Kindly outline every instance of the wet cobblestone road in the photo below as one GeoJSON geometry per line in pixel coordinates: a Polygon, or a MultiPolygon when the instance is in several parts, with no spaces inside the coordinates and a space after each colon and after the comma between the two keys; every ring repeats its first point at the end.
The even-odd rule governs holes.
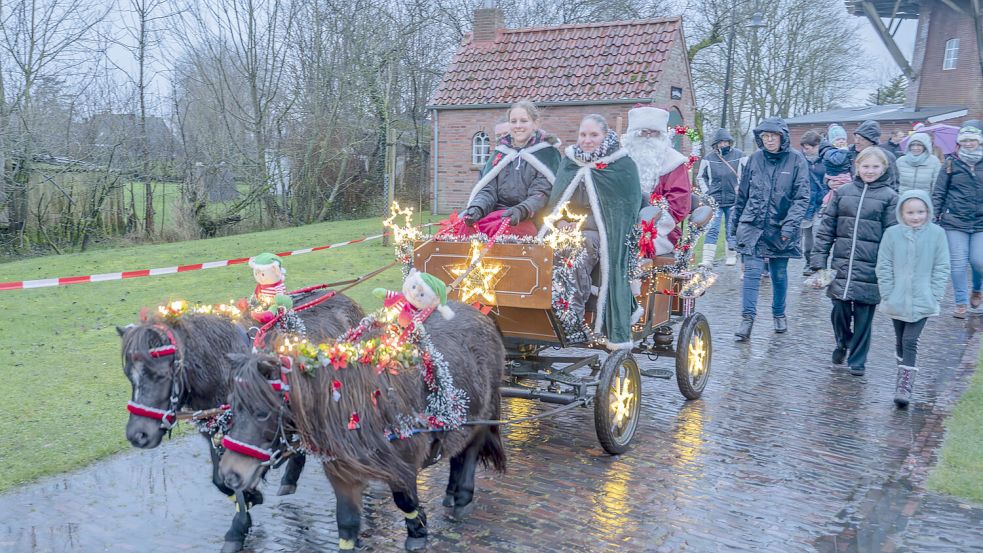
{"type": "MultiPolygon", "coordinates": [[[[790,333],[774,335],[768,317],[761,316],[749,345],[734,344],[731,335],[739,320],[739,283],[733,268],[721,268],[722,277],[697,308],[709,318],[714,336],[712,377],[701,401],[685,402],[672,382],[645,379],[641,422],[632,451],[617,457],[606,456],[596,441],[592,412],[581,408],[552,419],[535,420],[512,427],[506,434],[510,468],[507,475],[479,472],[476,512],[468,521],[454,525],[443,516],[440,504],[448,466],[441,464],[421,476],[421,495],[431,519],[431,551],[739,551],[904,552],[981,550],[983,546],[983,507],[928,493],[921,487],[943,433],[942,420],[966,384],[980,342],[971,325],[945,315],[930,322],[921,340],[922,361],[913,406],[898,412],[892,403],[894,377],[893,334],[889,320],[878,314],[866,377],[830,370],[829,300],[820,291],[802,290],[795,276],[789,294],[790,333]]],[[[75,473],[59,476],[0,495],[0,552],[218,551],[234,508],[211,486],[206,453],[196,437],[169,442],[155,451],[130,451],[75,473]]],[[[336,547],[333,495],[322,474],[310,464],[296,496],[272,497],[279,474],[271,476],[266,504],[253,510],[254,529],[246,545],[256,552],[330,551],[336,547]]],[[[384,488],[374,485],[366,498],[363,543],[365,551],[399,551],[404,535],[401,516],[384,488]]],[[[519,418],[543,409],[527,401],[505,400],[505,416],[519,418]]],[[[767,315],[771,288],[764,285],[760,310],[767,315]]],[[[792,262],[789,273],[796,276],[802,265],[792,262]]],[[[671,367],[671,360],[658,360],[653,366],[671,367]]]]}

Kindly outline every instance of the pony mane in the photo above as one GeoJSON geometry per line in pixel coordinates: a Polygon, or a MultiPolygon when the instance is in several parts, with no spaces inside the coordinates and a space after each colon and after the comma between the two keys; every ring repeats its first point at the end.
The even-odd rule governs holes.
{"type": "MultiPolygon", "coordinates": [[[[279,367],[278,360],[266,354],[249,354],[235,357],[233,361],[233,372],[234,380],[231,390],[231,400],[233,405],[246,405],[252,408],[265,409],[271,411],[278,411],[282,404],[280,392],[273,389],[268,381],[269,377],[260,370],[261,363],[268,366],[279,367]]],[[[288,409],[284,413],[285,424],[290,424],[290,413],[288,409]]]]}

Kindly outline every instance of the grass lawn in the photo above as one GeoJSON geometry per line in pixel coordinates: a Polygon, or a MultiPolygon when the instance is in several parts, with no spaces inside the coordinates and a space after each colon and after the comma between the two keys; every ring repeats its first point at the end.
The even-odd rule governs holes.
{"type": "Polygon", "coordinates": [[[945,425],[946,429],[945,439],[939,457],[939,461],[928,479],[928,485],[930,489],[977,502],[983,502],[983,434],[981,430],[983,426],[983,356],[982,354],[972,378],[969,389],[963,394],[945,425]]]}
{"type": "MultiPolygon", "coordinates": [[[[129,447],[124,435],[130,387],[121,370],[120,343],[114,327],[136,321],[141,307],[152,307],[173,298],[215,303],[249,295],[254,287],[251,271],[246,264],[180,274],[51,288],[0,292],[0,357],[4,362],[0,367],[4,388],[0,401],[0,491],[45,475],[65,471],[129,447]]],[[[327,223],[205,240],[121,248],[66,255],[32,258],[0,265],[0,280],[6,281],[80,275],[169,266],[251,256],[264,251],[278,252],[339,242],[381,231],[379,218],[327,223]]],[[[392,249],[376,241],[284,259],[288,289],[344,279],[384,265],[393,259],[392,249]]],[[[380,303],[369,292],[374,286],[397,287],[401,279],[398,268],[393,268],[369,283],[354,288],[349,294],[370,311],[380,303]]]]}

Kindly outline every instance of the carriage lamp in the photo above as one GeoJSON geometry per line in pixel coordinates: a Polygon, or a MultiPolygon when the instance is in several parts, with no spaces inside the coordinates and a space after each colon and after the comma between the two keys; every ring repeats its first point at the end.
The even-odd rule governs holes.
{"type": "Polygon", "coordinates": [[[483,299],[484,303],[491,304],[495,301],[494,287],[504,274],[500,274],[502,270],[501,264],[487,264],[482,260],[483,244],[478,241],[472,241],[467,264],[449,269],[451,273],[457,278],[463,277],[460,284],[460,302],[469,304],[472,297],[476,300],[483,299]]]}

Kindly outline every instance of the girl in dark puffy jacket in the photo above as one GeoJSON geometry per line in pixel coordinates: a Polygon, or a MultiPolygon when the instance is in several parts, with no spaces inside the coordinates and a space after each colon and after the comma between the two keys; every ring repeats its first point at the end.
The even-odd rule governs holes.
{"type": "Polygon", "coordinates": [[[858,153],[855,162],[856,176],[854,181],[834,191],[825,209],[822,221],[817,232],[810,266],[817,270],[825,267],[827,258],[832,253],[831,268],[837,272],[827,291],[833,305],[831,317],[836,343],[832,358],[833,366],[840,367],[848,363],[852,375],[863,376],[870,343],[871,325],[876,306],[881,300],[877,283],[876,268],[878,249],[885,229],[896,223],[897,193],[892,189],[893,174],[889,169],[889,161],[882,148],[871,146],[858,153]]]}

